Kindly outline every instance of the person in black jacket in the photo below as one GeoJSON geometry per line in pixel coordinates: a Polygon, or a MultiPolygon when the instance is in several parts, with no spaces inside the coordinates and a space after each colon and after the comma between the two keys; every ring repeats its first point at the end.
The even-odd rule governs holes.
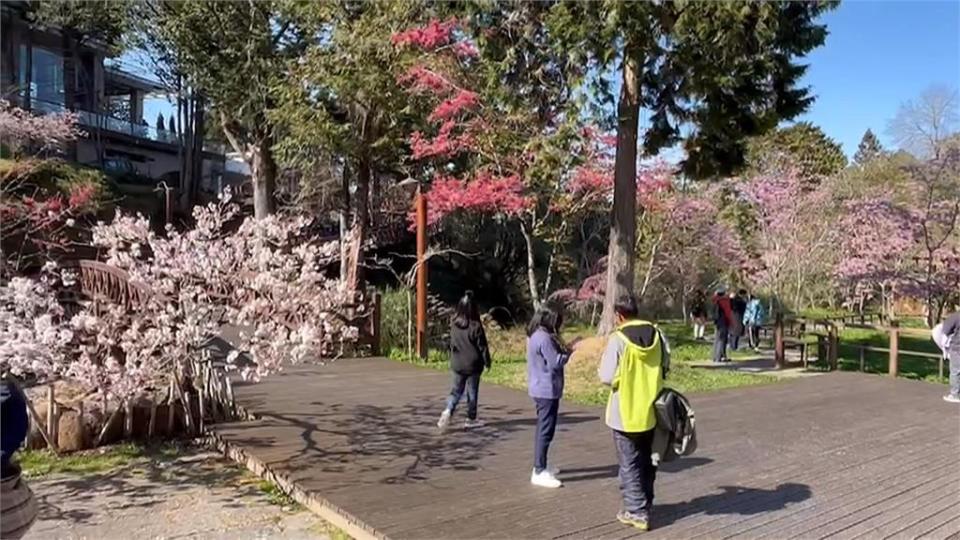
{"type": "Polygon", "coordinates": [[[463,427],[468,428],[478,427],[484,425],[477,418],[479,382],[483,369],[491,367],[491,359],[487,341],[472,291],[467,291],[457,304],[456,312],[451,325],[450,339],[451,353],[450,367],[453,374],[453,386],[444,409],[437,424],[440,429],[446,428],[465,390],[467,395],[467,418],[463,427]]]}

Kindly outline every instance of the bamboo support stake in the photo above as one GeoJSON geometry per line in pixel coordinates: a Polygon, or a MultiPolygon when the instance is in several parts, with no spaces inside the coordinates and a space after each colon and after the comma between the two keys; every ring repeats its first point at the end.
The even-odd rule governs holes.
{"type": "Polygon", "coordinates": [[[132,404],[129,399],[124,402],[124,436],[126,440],[132,438],[133,430],[133,408],[132,404]]]}
{"type": "Polygon", "coordinates": [[[173,378],[171,378],[168,398],[167,403],[167,430],[166,434],[171,437],[173,433],[175,425],[175,410],[174,406],[175,402],[175,382],[173,378]]]}
{"type": "Polygon", "coordinates": [[[204,418],[206,410],[204,400],[205,402],[205,391],[206,387],[205,376],[205,370],[202,370],[200,376],[200,382],[198,390],[198,431],[202,432],[204,428],[204,418]]]}
{"type": "Polygon", "coordinates": [[[49,447],[53,450],[55,454],[59,455],[59,449],[53,444],[52,440],[39,415],[30,399],[29,398],[25,400],[29,411],[33,418],[39,432],[49,447]]]}
{"type": "Polygon", "coordinates": [[[113,412],[107,420],[100,432],[95,442],[95,446],[100,446],[103,442],[104,437],[113,423],[119,416],[121,409],[121,404],[118,404],[117,408],[113,412]]]}
{"type": "Polygon", "coordinates": [[[82,399],[77,402],[78,420],[78,425],[80,430],[81,438],[85,443],[86,427],[84,421],[85,405],[83,399],[82,399]]]}
{"type": "Polygon", "coordinates": [[[47,441],[51,448],[58,449],[57,438],[56,410],[55,393],[55,387],[52,382],[48,387],[47,398],[48,396],[47,419],[46,424],[50,437],[47,441]]]}
{"type": "Polygon", "coordinates": [[[235,417],[237,413],[235,405],[234,396],[231,379],[227,376],[225,378],[227,398],[228,402],[227,404],[229,413],[231,418],[235,417]]]}
{"type": "Polygon", "coordinates": [[[190,391],[181,391],[180,396],[184,407],[186,431],[189,435],[194,433],[193,424],[192,411],[190,405],[190,391]]]}
{"type": "Polygon", "coordinates": [[[147,436],[148,440],[153,438],[155,434],[155,430],[157,411],[157,404],[155,400],[151,399],[150,412],[147,436]]]}

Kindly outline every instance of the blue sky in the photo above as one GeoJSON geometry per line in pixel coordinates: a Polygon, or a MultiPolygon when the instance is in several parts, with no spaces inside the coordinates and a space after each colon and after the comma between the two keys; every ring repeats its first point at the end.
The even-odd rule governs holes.
{"type": "MultiPolygon", "coordinates": [[[[886,132],[887,123],[896,113],[901,103],[915,98],[931,85],[942,85],[956,89],[960,84],[960,0],[848,0],[822,18],[830,32],[825,45],[815,50],[802,61],[811,65],[803,81],[817,97],[810,110],[798,119],[820,125],[826,134],[841,144],[848,157],[852,157],[865,130],[870,127],[888,148],[894,146],[886,132]]],[[[153,99],[145,103],[145,118],[152,126],[159,111],[168,116],[171,106],[163,101],[153,99]]],[[[668,161],[678,157],[675,150],[666,152],[668,161]]],[[[125,64],[135,63],[127,56],[125,64]]]]}
{"type": "Polygon", "coordinates": [[[956,89],[960,81],[960,1],[888,1],[848,0],[822,18],[830,32],[825,45],[806,57],[810,66],[804,82],[811,86],[818,98],[807,114],[797,120],[810,121],[822,127],[826,134],[842,144],[849,158],[853,155],[864,131],[870,127],[887,147],[893,146],[886,132],[887,123],[896,113],[901,103],[916,98],[930,85],[942,85],[956,89]]]}

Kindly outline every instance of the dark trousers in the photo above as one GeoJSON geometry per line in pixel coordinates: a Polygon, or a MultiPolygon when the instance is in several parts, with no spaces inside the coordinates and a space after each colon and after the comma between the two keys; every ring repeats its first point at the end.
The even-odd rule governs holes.
{"type": "Polygon", "coordinates": [[[653,465],[651,458],[654,429],[645,432],[631,433],[613,430],[613,436],[618,457],[619,467],[619,478],[624,510],[640,516],[648,515],[652,506],[654,498],[654,485],[657,468],[653,465]]]}
{"type": "Polygon", "coordinates": [[[467,397],[467,418],[473,420],[477,418],[478,400],[478,395],[480,379],[480,374],[462,374],[453,372],[453,385],[449,396],[448,396],[446,408],[453,414],[465,390],[467,397]]]}
{"type": "Polygon", "coordinates": [[[754,348],[758,348],[760,343],[760,326],[751,324],[746,326],[746,329],[750,347],[754,348]]]}
{"type": "Polygon", "coordinates": [[[538,473],[547,468],[548,461],[547,457],[549,446],[554,437],[558,418],[559,399],[553,399],[533,398],[536,406],[537,420],[534,449],[534,470],[538,473]]]}
{"type": "Polygon", "coordinates": [[[722,362],[726,357],[726,350],[729,331],[728,327],[724,325],[717,325],[714,342],[712,362],[722,362]]]}
{"type": "Polygon", "coordinates": [[[740,339],[744,332],[744,327],[742,323],[735,323],[729,329],[729,342],[730,350],[739,350],[740,339]]]}

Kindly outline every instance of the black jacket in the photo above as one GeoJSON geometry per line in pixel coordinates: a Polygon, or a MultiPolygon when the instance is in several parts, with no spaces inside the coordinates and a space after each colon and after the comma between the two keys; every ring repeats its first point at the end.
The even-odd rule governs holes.
{"type": "Polygon", "coordinates": [[[468,375],[482,373],[485,367],[489,368],[491,364],[491,358],[484,330],[482,324],[478,322],[471,322],[466,328],[460,327],[455,322],[451,324],[450,340],[451,352],[451,370],[457,373],[468,375]]]}

